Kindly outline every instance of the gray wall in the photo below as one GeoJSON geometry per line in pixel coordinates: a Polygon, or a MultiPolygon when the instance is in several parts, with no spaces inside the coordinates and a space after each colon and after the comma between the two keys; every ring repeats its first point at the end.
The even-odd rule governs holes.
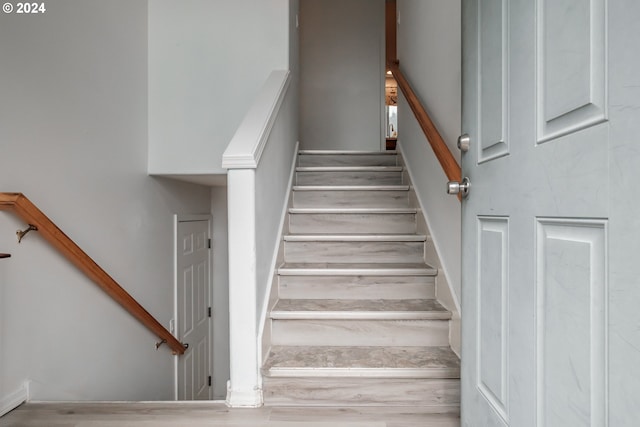
{"type": "Polygon", "coordinates": [[[149,2],[149,172],[153,174],[223,174],[227,172],[221,168],[222,155],[254,98],[273,69],[286,69],[288,64],[288,20],[289,0],[154,0],[149,2]]]}
{"type": "Polygon", "coordinates": [[[229,279],[228,256],[227,187],[212,187],[211,194],[213,225],[213,269],[213,332],[214,336],[213,349],[213,396],[215,400],[225,399],[227,382],[230,376],[229,371],[230,366],[229,345],[229,279]]]}
{"type": "MultiPolygon", "coordinates": [[[[48,4],[46,14],[35,16],[0,15],[0,191],[22,191],[166,326],[173,312],[173,213],[210,213],[210,188],[147,177],[147,0],[59,0],[48,4]]],[[[14,254],[1,265],[0,330],[0,399],[20,388],[24,380],[31,379],[33,400],[140,400],[173,398],[173,357],[167,347],[155,350],[156,339],[33,232],[18,246],[14,231],[26,225],[10,214],[0,212],[0,249],[14,254]]]]}
{"type": "Polygon", "coordinates": [[[382,142],[382,113],[384,106],[384,0],[300,0],[301,120],[301,147],[307,149],[380,150],[382,142]]]}
{"type": "MultiPolygon", "coordinates": [[[[398,56],[401,68],[411,83],[452,152],[459,159],[459,152],[456,145],[461,125],[461,30],[460,26],[461,12],[460,0],[441,1],[437,0],[398,0],[398,56]]],[[[411,172],[416,191],[426,215],[433,238],[449,282],[459,300],[460,294],[460,203],[456,197],[448,196],[445,192],[446,177],[406,101],[399,96],[399,141],[407,164],[411,172]]]]}
{"type": "Polygon", "coordinates": [[[294,157],[296,153],[294,149],[297,141],[297,118],[296,88],[290,86],[281,106],[279,114],[267,143],[256,172],[256,210],[258,214],[256,218],[256,267],[257,285],[256,310],[258,314],[258,327],[262,317],[268,315],[265,311],[271,283],[273,276],[274,263],[280,240],[279,228],[285,218],[289,190],[288,186],[294,157]]]}
{"type": "Polygon", "coordinates": [[[280,235],[278,235],[278,229],[285,217],[289,192],[289,181],[293,159],[295,145],[299,140],[299,59],[298,53],[299,33],[296,23],[296,17],[299,13],[300,0],[290,0],[289,21],[288,25],[290,84],[281,106],[256,172],[256,208],[259,213],[256,219],[257,245],[257,259],[256,272],[258,285],[257,298],[258,327],[261,320],[260,315],[265,316],[266,302],[269,298],[270,285],[273,277],[274,259],[279,246],[280,235]]]}

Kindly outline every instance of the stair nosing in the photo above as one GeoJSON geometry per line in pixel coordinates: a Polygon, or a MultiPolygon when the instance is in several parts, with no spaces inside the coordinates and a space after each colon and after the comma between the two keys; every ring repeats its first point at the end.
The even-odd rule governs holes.
{"type": "Polygon", "coordinates": [[[269,317],[273,320],[382,320],[386,321],[405,320],[422,320],[447,321],[451,319],[451,313],[447,311],[386,311],[382,312],[374,311],[284,311],[272,310],[269,317]]]}
{"type": "Polygon", "coordinates": [[[378,151],[356,150],[344,150],[346,151],[338,150],[299,150],[297,154],[304,155],[367,155],[388,155],[393,156],[397,155],[397,151],[392,150],[384,151],[378,151]]]}
{"type": "Polygon", "coordinates": [[[347,186],[331,185],[327,185],[323,186],[319,185],[296,185],[291,188],[295,191],[409,191],[409,185],[351,185],[347,186]]]}
{"type": "Polygon", "coordinates": [[[296,172],[401,172],[404,170],[402,166],[298,166],[296,168],[296,172]]]}
{"type": "Polygon", "coordinates": [[[418,209],[414,208],[289,208],[289,213],[292,214],[417,214],[418,209]]]}
{"type": "Polygon", "coordinates": [[[338,267],[336,263],[331,266],[322,266],[312,267],[308,266],[302,267],[291,267],[284,263],[278,268],[278,275],[287,275],[306,276],[310,275],[317,276],[351,276],[355,275],[368,276],[435,276],[439,273],[437,269],[425,263],[425,267],[394,267],[392,263],[383,267],[378,264],[375,268],[371,267],[348,267],[350,264],[343,264],[338,267]]]}
{"type": "Polygon", "coordinates": [[[283,241],[294,242],[426,242],[427,238],[427,235],[405,234],[388,234],[390,235],[376,234],[371,235],[363,234],[290,234],[283,236],[283,241]]]}
{"type": "Polygon", "coordinates": [[[433,298],[424,298],[397,300],[378,299],[374,300],[316,299],[295,299],[279,299],[270,312],[270,318],[276,320],[450,320],[453,314],[433,298]]]}

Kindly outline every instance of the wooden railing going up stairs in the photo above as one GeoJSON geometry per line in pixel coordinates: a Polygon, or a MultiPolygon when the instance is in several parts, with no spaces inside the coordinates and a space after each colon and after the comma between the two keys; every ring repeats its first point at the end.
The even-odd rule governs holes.
{"type": "Polygon", "coordinates": [[[46,240],[72,263],[91,279],[113,299],[146,327],[160,338],[160,343],[166,343],[172,349],[174,354],[179,355],[185,353],[185,347],[126,291],[74,242],[59,229],[56,225],[25,196],[21,193],[0,193],[0,210],[6,210],[14,213],[28,224],[35,226],[42,237],[46,240]]]}
{"type": "Polygon", "coordinates": [[[399,67],[399,61],[389,61],[389,67],[401,90],[416,118],[444,171],[449,181],[461,182],[461,169],[456,160],[441,136],[420,100],[399,67]]]}

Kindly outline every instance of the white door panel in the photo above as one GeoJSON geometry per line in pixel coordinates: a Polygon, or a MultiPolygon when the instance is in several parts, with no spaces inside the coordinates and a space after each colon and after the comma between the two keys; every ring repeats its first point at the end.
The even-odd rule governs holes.
{"type": "Polygon", "coordinates": [[[209,383],[210,367],[210,347],[211,327],[208,312],[210,301],[210,296],[208,231],[209,225],[208,221],[182,221],[178,223],[177,272],[177,320],[176,324],[179,340],[189,345],[184,355],[180,356],[178,360],[178,400],[205,400],[210,399],[210,387],[209,383]]]}
{"type": "MultiPolygon", "coordinates": [[[[626,310],[628,317],[639,318],[611,294],[618,272],[609,268],[619,263],[609,258],[613,242],[629,245],[624,234],[640,230],[626,230],[618,223],[625,215],[611,216],[622,210],[612,203],[620,194],[610,176],[639,174],[640,164],[618,172],[610,160],[615,157],[613,130],[619,128],[633,131],[632,123],[640,124],[639,89],[636,98],[613,102],[608,91],[621,89],[619,81],[611,78],[612,69],[639,68],[638,55],[611,55],[611,40],[625,34],[640,33],[637,26],[632,30],[611,22],[611,10],[632,9],[639,13],[640,7],[625,0],[463,0],[463,132],[470,134],[472,147],[463,157],[463,175],[471,179],[471,193],[463,203],[463,282],[462,425],[473,427],[490,426],[538,427],[632,425],[610,421],[630,419],[631,405],[625,405],[625,397],[617,393],[609,375],[622,369],[611,360],[640,361],[638,349],[609,346],[613,310],[626,310]],[[613,109],[623,109],[627,115],[609,115],[613,109]]],[[[639,285],[633,291],[624,286],[629,298],[639,298],[639,285]]],[[[638,393],[640,384],[625,380],[628,389],[638,393]]],[[[626,339],[630,338],[628,327],[624,329],[626,339]]],[[[640,79],[626,77],[637,84],[640,79]]]]}

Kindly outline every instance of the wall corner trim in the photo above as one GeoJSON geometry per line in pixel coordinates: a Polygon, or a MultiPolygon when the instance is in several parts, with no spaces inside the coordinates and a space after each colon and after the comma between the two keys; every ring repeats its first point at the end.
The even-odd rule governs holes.
{"type": "Polygon", "coordinates": [[[25,381],[22,387],[15,391],[5,396],[0,398],[0,418],[6,414],[19,406],[24,403],[29,401],[29,381],[25,381]]]}
{"type": "Polygon", "coordinates": [[[289,70],[274,70],[270,74],[241,123],[223,154],[222,169],[255,169],[258,165],[263,151],[290,83],[291,79],[289,70]]]}

